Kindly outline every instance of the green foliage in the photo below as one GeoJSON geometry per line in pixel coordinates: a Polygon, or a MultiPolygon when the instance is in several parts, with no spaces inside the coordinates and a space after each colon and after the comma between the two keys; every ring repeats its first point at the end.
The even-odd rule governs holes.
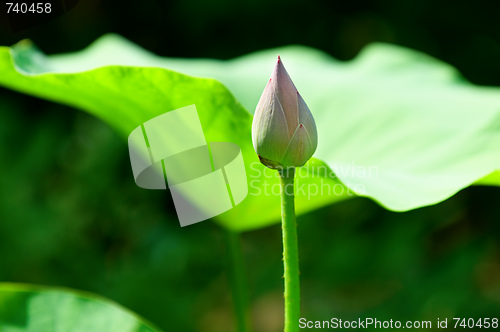
{"type": "MultiPolygon", "coordinates": [[[[277,53],[281,55],[285,65],[316,119],[319,141],[316,157],[322,160],[313,160],[306,166],[327,166],[336,172],[334,178],[320,168],[309,167],[298,175],[297,205],[298,214],[347,198],[354,193],[370,197],[389,209],[403,211],[437,203],[500,168],[500,94],[497,88],[475,86],[465,81],[455,69],[423,54],[395,46],[376,44],[369,46],[355,59],[349,62],[340,62],[317,50],[296,46],[259,52],[229,61],[186,59],[171,59],[158,57],[115,35],[107,35],[82,52],[46,57],[25,40],[12,48],[0,48],[0,84],[13,89],[82,109],[110,124],[124,136],[141,123],[166,111],[196,103],[207,141],[231,141],[242,147],[251,191],[242,204],[215,219],[224,226],[241,231],[257,228],[279,221],[279,194],[268,190],[278,186],[277,175],[260,165],[251,145],[250,129],[251,115],[246,110],[253,110],[269,76],[277,53]],[[268,195],[263,194],[266,184],[268,195]]],[[[493,175],[478,183],[498,185],[500,181],[493,175]]]]}
{"type": "Polygon", "coordinates": [[[119,305],[101,297],[93,294],[73,291],[20,284],[2,283],[0,287],[0,332],[23,332],[27,331],[48,332],[65,332],[69,331],[76,332],[100,331],[113,332],[152,332],[157,331],[144,322],[134,314],[119,305]]]}
{"type": "MultiPolygon", "coordinates": [[[[83,64],[77,65],[82,72],[59,74],[50,72],[62,70],[56,68],[50,58],[46,58],[28,42],[22,42],[13,49],[12,58],[8,48],[0,48],[0,61],[1,83],[14,89],[80,108],[93,114],[111,125],[125,137],[138,125],[166,111],[196,103],[206,137],[208,142],[225,141],[234,142],[241,147],[246,165],[249,181],[258,180],[251,183],[251,192],[241,205],[216,218],[223,225],[236,230],[245,230],[255,228],[275,222],[279,219],[279,187],[277,175],[260,164],[251,144],[251,116],[222,84],[212,79],[195,78],[161,68],[130,66],[107,66],[88,71],[83,64]],[[268,195],[254,195],[265,190],[266,184],[268,195]],[[259,206],[259,213],[255,214],[255,206],[259,206]],[[16,68],[11,65],[14,59],[16,68]]],[[[298,211],[302,212],[347,197],[345,189],[345,194],[339,195],[333,194],[298,204],[298,211]]],[[[308,184],[320,183],[320,178],[305,175],[304,181],[308,184]]],[[[334,178],[325,179],[330,186],[337,185],[346,189],[334,178]]],[[[57,63],[66,63],[62,58],[57,63]]],[[[131,55],[136,53],[126,52],[131,55]]]]}

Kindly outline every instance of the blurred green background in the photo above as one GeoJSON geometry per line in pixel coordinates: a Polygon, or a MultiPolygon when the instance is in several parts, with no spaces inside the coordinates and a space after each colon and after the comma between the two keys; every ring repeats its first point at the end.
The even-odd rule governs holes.
{"type": "MultiPolygon", "coordinates": [[[[139,189],[133,181],[126,143],[106,125],[82,112],[0,88],[0,281],[6,281],[63,286],[96,292],[119,302],[168,331],[232,331],[234,326],[226,267],[226,255],[222,231],[209,221],[180,229],[169,193],[139,189]]],[[[390,42],[423,51],[455,66],[474,84],[500,85],[500,23],[497,12],[500,7],[489,1],[462,2],[419,0],[398,1],[394,0],[340,2],[326,1],[240,1],[217,0],[153,1],[81,0],[77,7],[64,16],[36,28],[15,34],[0,31],[0,45],[10,45],[24,38],[30,38],[47,54],[71,52],[82,49],[104,33],[115,32],[160,55],[175,57],[205,57],[226,59],[267,48],[291,44],[302,44],[321,49],[340,59],[351,60],[365,44],[375,41],[390,42]]],[[[432,320],[456,317],[500,317],[500,189],[495,187],[472,187],[437,205],[405,213],[390,213],[368,199],[356,198],[298,217],[303,307],[303,316],[310,320],[347,319],[370,317],[386,320],[432,320]]],[[[255,332],[279,331],[283,321],[281,228],[277,225],[243,234],[243,248],[246,259],[255,332]]]]}

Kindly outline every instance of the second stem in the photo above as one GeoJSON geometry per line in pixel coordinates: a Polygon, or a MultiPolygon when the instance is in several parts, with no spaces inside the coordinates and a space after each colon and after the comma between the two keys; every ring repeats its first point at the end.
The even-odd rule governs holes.
{"type": "Polygon", "coordinates": [[[286,168],[278,171],[280,176],[281,192],[281,204],[282,226],[284,274],[285,325],[284,332],[294,332],[299,330],[300,308],[300,294],[299,271],[299,265],[297,229],[295,214],[294,199],[294,182],[295,168],[286,168]]]}

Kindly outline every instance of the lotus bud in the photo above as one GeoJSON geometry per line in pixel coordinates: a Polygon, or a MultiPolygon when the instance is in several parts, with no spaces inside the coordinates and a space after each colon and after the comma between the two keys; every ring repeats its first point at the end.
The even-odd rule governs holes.
{"type": "Polygon", "coordinates": [[[271,77],[267,84],[256,108],[252,126],[252,136],[254,148],[261,162],[269,168],[277,169],[303,166],[313,155],[317,147],[317,132],[315,122],[309,109],[297,90],[278,56],[277,62],[271,77]]]}

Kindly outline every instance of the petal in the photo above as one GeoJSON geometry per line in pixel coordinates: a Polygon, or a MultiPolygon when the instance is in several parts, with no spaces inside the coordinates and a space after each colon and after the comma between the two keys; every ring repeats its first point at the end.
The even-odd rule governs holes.
{"type": "Polygon", "coordinates": [[[289,142],[289,136],[287,122],[280,104],[277,99],[273,89],[266,87],[257,107],[252,124],[252,137],[255,150],[260,157],[276,162],[280,160],[289,142]]]}
{"type": "Polygon", "coordinates": [[[284,112],[287,122],[290,139],[299,124],[297,97],[297,90],[286,70],[279,56],[272,76],[272,81],[278,99],[284,112]]]}
{"type": "Polygon", "coordinates": [[[316,149],[318,142],[318,137],[316,125],[313,117],[308,107],[303,99],[297,91],[298,104],[299,116],[299,121],[304,127],[309,135],[311,141],[311,145],[316,149]]]}
{"type": "Polygon", "coordinates": [[[302,166],[311,158],[315,151],[315,147],[312,145],[311,140],[308,133],[303,124],[300,124],[297,128],[291,139],[281,160],[281,165],[284,167],[289,167],[291,166],[298,167],[302,166]]]}

